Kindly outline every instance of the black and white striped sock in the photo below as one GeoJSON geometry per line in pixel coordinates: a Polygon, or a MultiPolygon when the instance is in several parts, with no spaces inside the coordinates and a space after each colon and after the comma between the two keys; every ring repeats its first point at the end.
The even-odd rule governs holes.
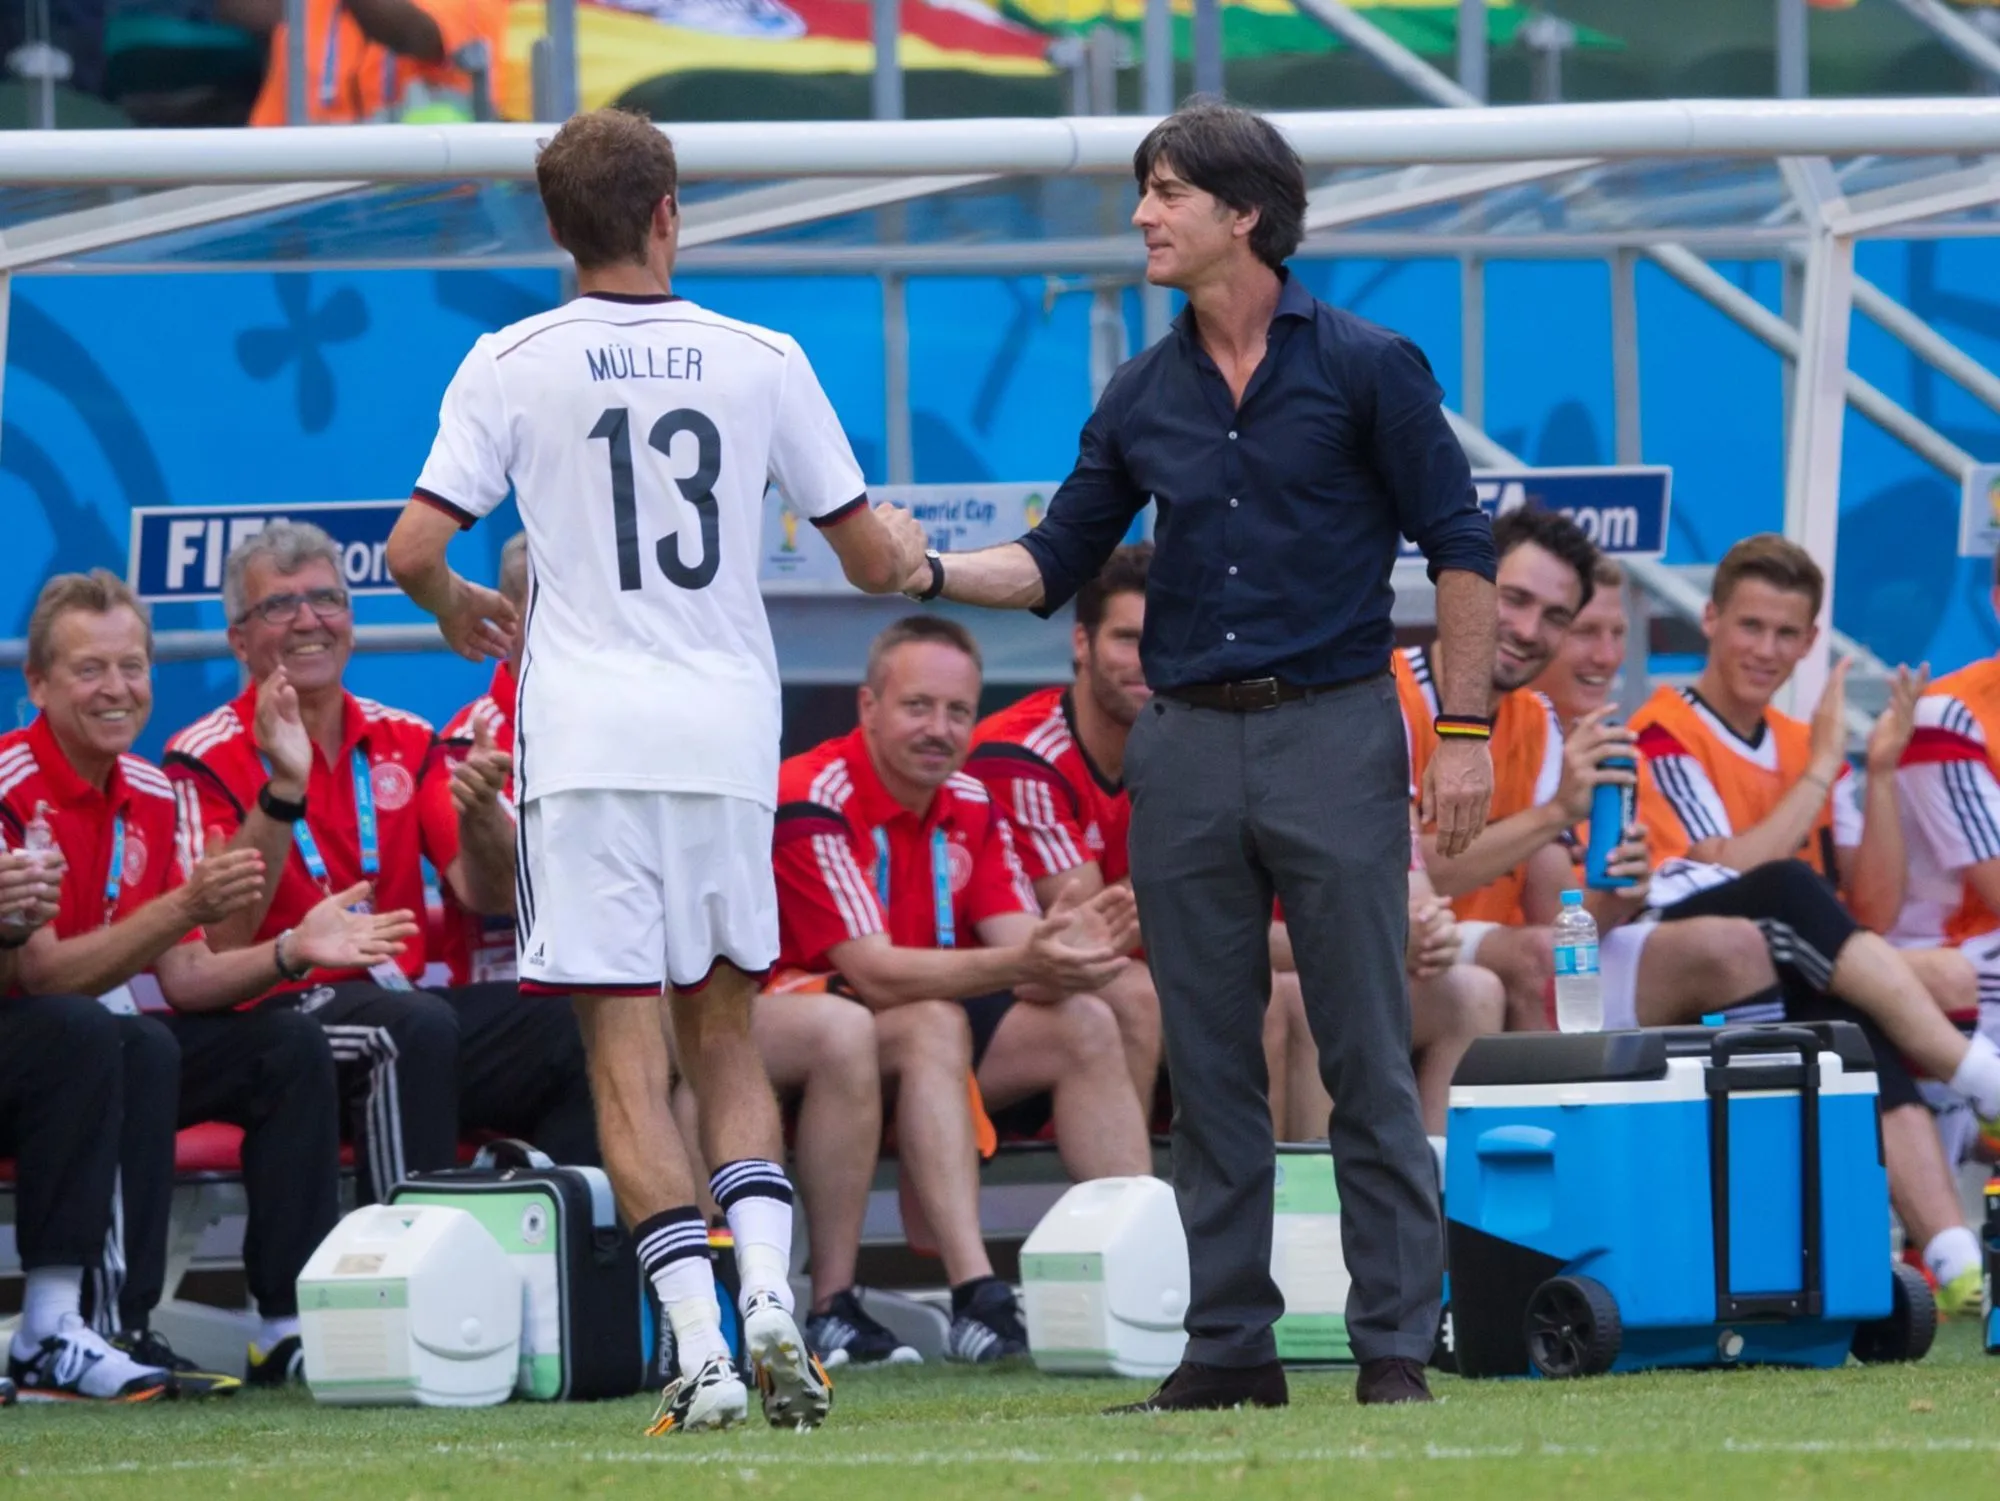
{"type": "Polygon", "coordinates": [[[730,1353],[720,1331],[720,1313],[705,1224],[699,1209],[692,1205],[663,1211],[642,1221],[634,1230],[635,1247],[642,1270],[653,1285],[673,1329],[682,1375],[692,1377],[713,1355],[730,1353]]]}
{"type": "Polygon", "coordinates": [[[789,1279],[791,1252],[794,1191],[781,1165],[765,1159],[740,1159],[717,1168],[710,1179],[711,1194],[727,1218],[734,1240],[743,1299],[761,1291],[773,1293],[789,1313],[794,1308],[789,1279]]]}

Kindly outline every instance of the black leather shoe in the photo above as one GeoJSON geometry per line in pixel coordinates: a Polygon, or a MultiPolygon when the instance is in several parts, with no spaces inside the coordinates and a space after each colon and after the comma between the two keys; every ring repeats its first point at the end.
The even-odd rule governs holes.
{"type": "Polygon", "coordinates": [[[1183,1361],[1147,1400],[1105,1409],[1107,1416],[1137,1413],[1232,1409],[1243,1406],[1282,1407],[1289,1404],[1288,1388],[1283,1365],[1275,1360],[1259,1365],[1239,1368],[1221,1367],[1183,1361]]]}
{"type": "Polygon", "coordinates": [[[1410,1359],[1390,1357],[1362,1363],[1356,1386],[1356,1402],[1362,1405],[1404,1403],[1428,1403],[1433,1401],[1421,1363],[1410,1359]]]}

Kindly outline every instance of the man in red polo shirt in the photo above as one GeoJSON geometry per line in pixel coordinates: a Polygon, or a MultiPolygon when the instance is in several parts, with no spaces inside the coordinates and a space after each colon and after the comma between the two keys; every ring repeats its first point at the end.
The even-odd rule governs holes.
{"type": "MultiPolygon", "coordinates": [[[[21,847],[59,850],[67,869],[56,919],[20,948],[15,982],[30,995],[95,995],[120,1021],[123,1045],[120,1215],[94,1290],[98,1320],[139,1364],[173,1370],[181,1394],[234,1389],[235,1379],[196,1372],[147,1327],[163,1292],[176,1128],[217,1118],[245,1127],[246,1272],[265,1324],[254,1352],[296,1337],[296,1275],[337,1219],[337,1109],[331,1053],[315,1025],[293,1014],[235,1015],[228,1010],[288,973],[391,956],[416,928],[409,912],[367,917],[346,909],[368,893],[363,885],[319,904],[273,942],[222,955],[208,948],[201,929],[253,901],[262,881],[262,857],[249,851],[196,860],[192,798],[129,750],[150,716],[151,635],[142,606],[116,576],[101,570],[49,579],[31,616],[26,678],[38,716],[28,728],[0,737],[0,836],[21,847]],[[150,970],[174,1011],[164,1020],[137,1013],[129,983],[150,970]]],[[[59,1358],[27,1363],[25,1385],[45,1385],[59,1358]]],[[[284,1374],[253,1354],[252,1373],[284,1374]]]]}
{"type": "Polygon", "coordinates": [[[803,971],[866,1005],[875,1017],[881,1075],[896,1097],[898,1155],[952,1282],[953,1319],[945,1346],[948,1359],[981,1362],[1026,1352],[1025,1338],[1010,1290],[992,1274],[978,1222],[976,1123],[964,1078],[971,1069],[983,1100],[998,1108],[1050,1091],[1059,1150],[1075,1179],[1146,1174],[1152,1166],[1143,1120],[1122,1060],[1115,1019],[1094,992],[1124,969],[1138,931],[1130,891],[1118,887],[1085,901],[1071,894],[1045,919],[1015,852],[1011,828],[977,779],[963,773],[980,691],[979,649],[964,628],[946,619],[916,615],[889,627],[872,644],[856,730],[782,764],[774,837],[781,948],[779,976],[763,999],[776,1005],[803,971]]]}
{"type": "MultiPolygon", "coordinates": [[[[203,826],[220,828],[233,849],[255,849],[264,856],[264,881],[256,902],[210,931],[217,946],[237,946],[276,935],[328,893],[363,878],[374,883],[379,906],[422,910],[425,858],[470,906],[503,913],[512,906],[511,818],[494,798],[477,801],[457,818],[437,816],[438,799],[419,795],[427,780],[451,775],[425,720],[348,693],[342,683],[354,642],[351,607],[334,542],[317,526],[278,521],[237,546],[225,562],[223,586],[232,645],[253,686],[167,742],[167,771],[199,792],[203,826]]],[[[414,988],[428,961],[422,934],[395,961],[326,974],[312,984],[280,984],[265,999],[310,1013],[326,1031],[348,1090],[359,1097],[355,1129],[364,1196],[377,1197],[406,1173],[450,1166],[461,1130],[493,1129],[532,1140],[560,1162],[595,1162],[595,1135],[580,1038],[569,1008],[523,998],[512,984],[456,987],[437,995],[414,988]]]]}
{"type": "MultiPolygon", "coordinates": [[[[1131,805],[1122,781],[1124,744],[1133,722],[1151,696],[1138,656],[1151,543],[1118,547],[1098,575],[1077,592],[1073,633],[1074,683],[1032,693],[977,725],[967,771],[980,779],[1015,829],[1017,851],[1044,907],[1072,884],[1083,897],[1130,879],[1126,844],[1131,805]]],[[[1161,1046],[1159,1004],[1147,965],[1136,961],[1098,992],[1116,1016],[1129,1073],[1142,1108],[1150,1111],[1156,1088],[1161,1046]]]]}

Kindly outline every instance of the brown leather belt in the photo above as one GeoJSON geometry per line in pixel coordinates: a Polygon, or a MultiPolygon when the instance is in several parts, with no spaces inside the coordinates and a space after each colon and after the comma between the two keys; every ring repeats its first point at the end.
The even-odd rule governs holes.
{"type": "Polygon", "coordinates": [[[1388,668],[1356,677],[1325,684],[1305,685],[1295,684],[1273,677],[1222,683],[1188,685],[1160,691],[1162,697],[1194,707],[1243,713],[1273,710],[1285,703],[1300,700],[1385,676],[1388,668]]]}

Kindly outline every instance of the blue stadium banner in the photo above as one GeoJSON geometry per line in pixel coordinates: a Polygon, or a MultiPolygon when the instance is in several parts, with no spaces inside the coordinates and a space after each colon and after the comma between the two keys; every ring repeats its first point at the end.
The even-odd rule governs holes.
{"type": "Polygon", "coordinates": [[[143,599],[154,602],[188,602],[220,598],[225,557],[237,544],[279,519],[313,523],[328,532],[340,549],[346,584],[354,594],[392,594],[398,591],[384,564],[387,538],[406,503],[400,500],[319,503],[284,506],[140,507],[132,511],[127,581],[143,599]]]}
{"type": "MultiPolygon", "coordinates": [[[[1659,557],[1666,551],[1670,512],[1671,468],[1664,466],[1610,466],[1602,467],[1557,467],[1511,471],[1474,470],[1475,493],[1482,507],[1495,517],[1525,505],[1569,515],[1600,549],[1616,556],[1659,557]]],[[[1403,555],[1415,556],[1416,548],[1405,542],[1403,555]]]]}

